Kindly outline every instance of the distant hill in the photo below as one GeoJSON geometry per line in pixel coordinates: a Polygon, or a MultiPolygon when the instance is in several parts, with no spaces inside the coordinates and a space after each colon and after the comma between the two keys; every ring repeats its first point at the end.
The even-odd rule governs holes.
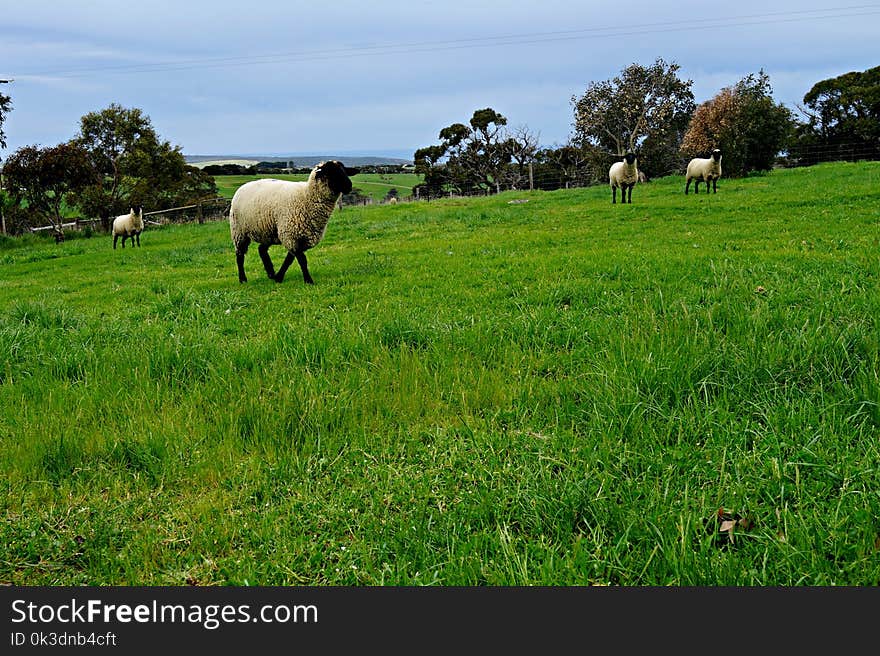
{"type": "Polygon", "coordinates": [[[248,166],[262,161],[267,162],[293,162],[295,167],[310,167],[322,161],[331,160],[338,160],[349,166],[355,167],[369,165],[399,165],[412,163],[412,159],[370,155],[298,155],[294,154],[286,156],[234,155],[184,155],[187,163],[200,168],[210,164],[239,164],[248,166]]]}

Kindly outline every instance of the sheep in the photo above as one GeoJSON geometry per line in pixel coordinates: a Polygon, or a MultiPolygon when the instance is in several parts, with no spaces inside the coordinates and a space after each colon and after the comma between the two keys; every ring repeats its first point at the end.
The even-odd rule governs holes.
{"type": "Polygon", "coordinates": [[[235,251],[240,283],[247,282],[244,266],[244,258],[251,241],[259,243],[258,251],[269,279],[281,283],[295,257],[299,264],[306,284],[315,284],[308,270],[305,252],[319,243],[323,237],[329,218],[341,195],[352,190],[350,177],[358,170],[346,168],[340,161],[332,160],[319,163],[312,170],[307,181],[288,181],[273,179],[260,179],[246,183],[237,189],[232,199],[229,214],[230,232],[235,251]],[[288,251],[285,259],[276,273],[268,251],[269,245],[281,244],[288,251]]]}
{"type": "Polygon", "coordinates": [[[130,237],[132,245],[140,246],[139,237],[144,228],[143,211],[141,206],[135,205],[130,208],[129,214],[117,216],[114,220],[112,225],[113,243],[113,249],[116,249],[117,241],[120,236],[122,237],[122,248],[124,249],[126,239],[130,237]]]}
{"type": "Polygon", "coordinates": [[[687,195],[689,186],[692,179],[694,182],[694,193],[697,194],[700,181],[704,181],[706,185],[706,193],[709,193],[709,183],[712,182],[713,193],[717,193],[717,181],[721,176],[722,172],[720,163],[722,157],[721,150],[716,148],[712,152],[710,158],[692,158],[688,164],[686,172],[686,178],[685,195],[687,195]]]}
{"type": "Polygon", "coordinates": [[[612,192],[612,204],[616,203],[616,191],[619,186],[621,190],[621,203],[632,203],[631,199],[632,189],[639,180],[639,174],[636,155],[632,152],[627,152],[624,156],[624,161],[615,162],[609,169],[609,179],[612,192]]]}

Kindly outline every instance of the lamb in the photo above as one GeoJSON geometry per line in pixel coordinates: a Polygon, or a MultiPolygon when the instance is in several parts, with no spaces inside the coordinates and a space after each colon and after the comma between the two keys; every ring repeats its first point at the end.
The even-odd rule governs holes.
{"type": "Polygon", "coordinates": [[[632,152],[627,152],[624,156],[624,161],[616,162],[609,168],[609,179],[612,192],[612,202],[616,204],[616,196],[617,188],[620,187],[621,191],[621,203],[632,203],[631,199],[632,189],[639,180],[639,174],[636,155],[632,152]]]}
{"type": "Polygon", "coordinates": [[[697,194],[700,181],[704,181],[706,185],[706,193],[709,193],[709,182],[712,182],[713,193],[717,193],[717,181],[721,176],[721,165],[720,163],[722,156],[720,149],[715,148],[712,152],[710,158],[695,158],[690,160],[687,167],[685,192],[686,196],[692,179],[694,182],[694,193],[697,194]]]}
{"type": "Polygon", "coordinates": [[[244,266],[244,258],[251,241],[259,243],[258,251],[269,279],[281,283],[294,258],[298,261],[306,284],[315,284],[308,270],[305,252],[321,241],[331,214],[342,193],[350,193],[352,185],[349,175],[356,173],[357,169],[348,169],[338,160],[320,162],[312,170],[307,181],[288,181],[273,179],[260,179],[243,184],[235,193],[231,202],[229,217],[231,237],[235,250],[240,283],[247,282],[244,266]],[[268,252],[269,245],[281,244],[288,252],[280,268],[276,272],[268,252]]]}
{"type": "Polygon", "coordinates": [[[130,208],[129,214],[117,216],[112,223],[113,247],[116,250],[117,240],[122,235],[122,248],[124,248],[126,239],[130,238],[132,245],[140,246],[139,237],[144,228],[143,215],[142,206],[136,205],[130,208]]]}

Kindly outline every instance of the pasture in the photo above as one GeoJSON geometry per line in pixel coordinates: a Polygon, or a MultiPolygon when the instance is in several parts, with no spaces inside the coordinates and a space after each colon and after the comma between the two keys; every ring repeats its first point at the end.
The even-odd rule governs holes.
{"type": "Polygon", "coordinates": [[[305,286],[295,265],[282,285],[267,280],[254,247],[244,263],[251,281],[238,284],[227,222],[148,227],[138,248],[112,249],[109,235],[69,240],[59,245],[35,237],[0,242],[0,482],[2,505],[0,580],[3,584],[182,585],[877,585],[880,577],[880,164],[838,163],[719,182],[717,195],[684,195],[681,175],[635,186],[632,205],[612,205],[608,186],[372,207],[347,207],[332,216],[323,242],[307,254],[315,286],[305,286]],[[730,514],[733,532],[719,532],[718,510],[730,514]]]}
{"type": "MultiPolygon", "coordinates": [[[[392,187],[397,189],[399,198],[411,196],[413,187],[421,182],[422,175],[405,173],[399,174],[372,174],[360,173],[352,176],[353,188],[366,196],[372,198],[373,202],[381,202],[392,187]]],[[[259,175],[222,175],[214,176],[219,196],[231,199],[237,188],[246,182],[260,178],[273,178],[287,180],[303,181],[308,179],[308,174],[261,174],[259,175]]]]}

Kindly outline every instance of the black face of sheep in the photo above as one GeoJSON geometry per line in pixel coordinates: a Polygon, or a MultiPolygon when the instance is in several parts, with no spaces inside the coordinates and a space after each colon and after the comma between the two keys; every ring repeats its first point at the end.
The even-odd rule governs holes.
{"type": "Polygon", "coordinates": [[[324,180],[332,191],[336,193],[346,194],[350,192],[352,188],[352,183],[349,177],[349,172],[353,169],[347,169],[340,161],[327,161],[317,166],[315,172],[315,178],[318,180],[324,180]]]}
{"type": "Polygon", "coordinates": [[[721,150],[719,149],[714,149],[711,154],[711,158],[716,162],[720,161],[721,157],[721,150]]]}
{"type": "Polygon", "coordinates": [[[628,165],[632,165],[633,163],[636,159],[636,155],[632,152],[627,152],[624,157],[628,165]]]}

